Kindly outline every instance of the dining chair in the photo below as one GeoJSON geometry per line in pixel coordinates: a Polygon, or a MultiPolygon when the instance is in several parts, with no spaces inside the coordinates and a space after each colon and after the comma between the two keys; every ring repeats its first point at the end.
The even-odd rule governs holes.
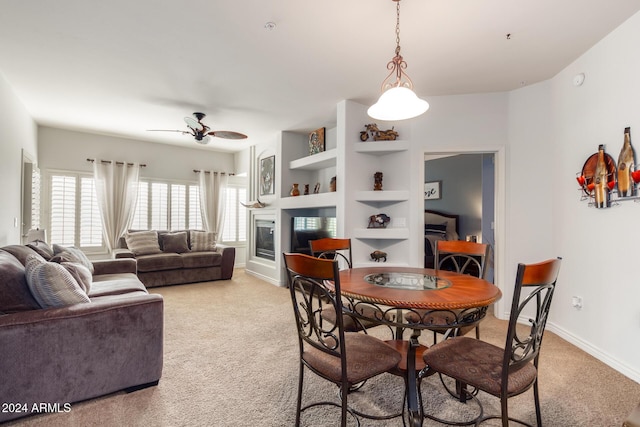
{"type": "Polygon", "coordinates": [[[343,312],[338,261],[317,258],[303,254],[284,253],[284,261],[297,328],[299,347],[299,376],[295,426],[300,426],[301,414],[307,409],[321,405],[329,405],[341,408],[341,426],[346,426],[347,414],[351,414],[359,425],[359,417],[381,420],[394,418],[401,415],[375,416],[369,415],[348,406],[348,396],[354,385],[360,384],[369,379],[394,369],[400,361],[402,355],[378,338],[362,333],[344,331],[343,316],[338,316],[334,325],[321,320],[322,312],[327,306],[332,307],[335,312],[343,312]],[[302,407],[303,383],[305,368],[339,387],[340,403],[333,401],[314,402],[302,407]]]}
{"type": "MultiPolygon", "coordinates": [[[[435,252],[435,270],[445,270],[463,274],[468,274],[479,278],[486,279],[487,272],[486,265],[490,250],[490,245],[468,241],[454,240],[449,241],[442,240],[436,241],[435,252]]],[[[405,317],[409,322],[418,323],[428,322],[430,326],[425,328],[434,332],[434,344],[436,340],[436,334],[449,334],[454,336],[465,335],[471,330],[476,329],[476,338],[480,340],[480,331],[478,322],[467,321],[468,325],[453,329],[451,325],[461,320],[465,317],[473,318],[469,313],[459,310],[428,312],[421,310],[414,310],[406,313],[405,317]]]]}
{"type": "MultiPolygon", "coordinates": [[[[347,238],[323,238],[315,240],[309,240],[310,251],[311,255],[318,258],[336,260],[348,269],[352,268],[353,264],[352,258],[351,239],[347,238]]],[[[371,306],[363,305],[359,308],[361,316],[353,316],[346,314],[343,317],[344,326],[346,331],[355,332],[365,330],[372,327],[379,326],[378,322],[367,320],[379,318],[382,314],[371,306]]],[[[323,313],[323,319],[333,324],[336,324],[336,312],[329,307],[323,313]]]]}
{"type": "MultiPolygon", "coordinates": [[[[480,413],[477,419],[465,424],[481,423],[488,419],[501,419],[503,427],[509,426],[509,420],[528,426],[531,424],[508,417],[508,399],[521,394],[533,387],[537,426],[542,426],[538,384],[538,366],[540,349],[561,263],[561,257],[534,264],[518,264],[505,346],[501,348],[483,341],[462,336],[450,338],[434,345],[424,352],[423,357],[426,367],[421,373],[421,377],[427,374],[436,373],[455,379],[459,393],[458,397],[462,402],[473,398],[480,406],[480,413]],[[484,416],[482,406],[478,398],[467,391],[467,385],[500,398],[501,404],[501,414],[497,416],[484,416]],[[531,288],[530,293],[521,299],[522,287],[531,288]],[[519,325],[517,321],[521,318],[529,318],[528,324],[519,325]]],[[[426,412],[423,416],[442,423],[461,425],[456,422],[443,420],[426,412]]]]}

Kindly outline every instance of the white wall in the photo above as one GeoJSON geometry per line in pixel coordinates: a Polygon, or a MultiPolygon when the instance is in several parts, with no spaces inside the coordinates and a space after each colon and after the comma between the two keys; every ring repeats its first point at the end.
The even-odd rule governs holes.
{"type": "Polygon", "coordinates": [[[141,170],[141,176],[148,178],[158,178],[170,180],[188,180],[197,181],[197,176],[192,169],[235,172],[234,153],[219,152],[203,149],[168,145],[95,134],[79,132],[47,127],[39,127],[40,169],[60,169],[78,171],[92,171],[92,165],[85,159],[90,158],[143,163],[148,165],[141,170]]]}
{"type": "Polygon", "coordinates": [[[0,181],[2,189],[2,203],[0,203],[0,246],[21,243],[19,222],[21,221],[21,187],[22,149],[36,161],[38,155],[37,144],[37,127],[24,106],[19,100],[2,74],[0,73],[0,132],[0,181]],[[14,221],[18,221],[17,226],[14,221]]]}
{"type": "Polygon", "coordinates": [[[550,88],[554,122],[553,179],[552,185],[554,233],[553,247],[564,259],[552,317],[553,324],[564,337],[586,349],[593,354],[640,383],[640,287],[638,281],[638,252],[640,204],[628,201],[607,209],[596,209],[579,200],[579,193],[575,178],[587,158],[597,150],[599,144],[605,144],[606,152],[617,160],[623,141],[623,128],[631,126],[632,145],[635,143],[636,163],[640,162],[640,14],[639,12],[551,80],[550,88]],[[583,297],[583,310],[572,309],[570,302],[573,295],[583,297]],[[573,87],[572,80],[577,73],[585,73],[586,79],[581,87],[573,87]]]}

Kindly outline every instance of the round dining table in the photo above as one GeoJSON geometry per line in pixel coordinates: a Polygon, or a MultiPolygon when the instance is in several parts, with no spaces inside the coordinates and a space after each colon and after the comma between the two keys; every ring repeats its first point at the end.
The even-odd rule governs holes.
{"type": "Polygon", "coordinates": [[[446,313],[446,328],[455,332],[458,327],[476,324],[485,316],[488,307],[502,297],[499,287],[483,279],[468,275],[442,270],[406,267],[378,266],[347,269],[340,271],[340,288],[342,297],[346,300],[345,310],[358,317],[396,328],[396,343],[401,341],[405,329],[412,329],[412,335],[406,346],[406,394],[411,426],[421,426],[423,418],[420,410],[416,363],[416,349],[425,347],[417,342],[420,331],[435,326],[428,321],[437,313],[446,313]],[[408,320],[412,318],[406,313],[414,313],[414,321],[408,320]],[[370,310],[363,310],[365,306],[370,310]]]}

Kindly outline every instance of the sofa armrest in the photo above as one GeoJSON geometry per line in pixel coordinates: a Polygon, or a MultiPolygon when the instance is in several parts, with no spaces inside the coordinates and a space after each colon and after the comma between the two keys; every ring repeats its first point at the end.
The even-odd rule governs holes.
{"type": "Polygon", "coordinates": [[[123,248],[118,248],[112,250],[113,257],[116,259],[123,258],[135,258],[135,254],[131,251],[129,249],[123,248]]]}
{"type": "Polygon", "coordinates": [[[136,259],[126,258],[120,258],[122,259],[117,259],[99,260],[93,261],[94,271],[94,275],[111,274],[127,273],[131,273],[136,274],[137,270],[137,263],[136,259]]]}
{"type": "MultiPolygon", "coordinates": [[[[3,379],[0,383],[0,396],[11,396],[11,401],[25,403],[31,409],[34,403],[43,402],[64,404],[92,398],[124,389],[158,381],[162,375],[163,352],[163,299],[159,294],[140,294],[126,296],[120,295],[94,302],[58,308],[34,310],[0,316],[0,370],[3,374],[3,379]]],[[[26,414],[0,413],[0,422],[26,414]]]]}
{"type": "Polygon", "coordinates": [[[232,278],[235,261],[235,247],[221,244],[216,244],[216,252],[222,253],[221,270],[221,279],[226,280],[232,278]]]}

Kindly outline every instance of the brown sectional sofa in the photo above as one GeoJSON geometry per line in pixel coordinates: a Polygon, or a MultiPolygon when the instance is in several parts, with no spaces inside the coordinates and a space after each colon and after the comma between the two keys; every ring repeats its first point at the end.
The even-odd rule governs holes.
{"type": "Polygon", "coordinates": [[[25,276],[24,264],[27,256],[37,253],[32,248],[20,245],[0,247],[0,403],[15,404],[0,413],[0,422],[29,415],[41,404],[59,405],[62,411],[77,402],[122,390],[133,390],[158,383],[162,373],[163,357],[163,300],[160,295],[149,294],[136,275],[136,261],[131,259],[116,259],[93,262],[94,273],[89,296],[90,302],[60,307],[42,309],[30,293],[25,276]]]}
{"type": "MultiPolygon", "coordinates": [[[[163,244],[163,235],[179,233],[175,231],[156,231],[158,236],[158,244],[161,252],[141,255],[137,255],[128,248],[124,237],[119,240],[119,248],[114,250],[115,259],[128,258],[134,258],[137,262],[137,275],[147,288],[159,286],[192,283],[197,282],[232,279],[235,260],[235,247],[220,244],[216,244],[215,251],[188,251],[179,253],[166,251],[163,244]]],[[[187,245],[191,247],[189,230],[185,230],[187,235],[187,245]]]]}

